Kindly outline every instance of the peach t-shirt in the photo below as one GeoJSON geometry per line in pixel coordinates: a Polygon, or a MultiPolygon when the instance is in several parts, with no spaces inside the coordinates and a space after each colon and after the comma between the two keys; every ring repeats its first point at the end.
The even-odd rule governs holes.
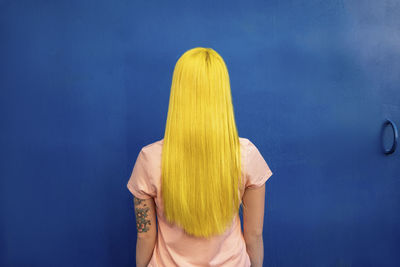
{"type": "MultiPolygon", "coordinates": [[[[143,199],[154,198],[156,209],[158,224],[158,232],[156,244],[150,261],[148,266],[153,267],[164,267],[183,266],[187,267],[202,266],[246,267],[250,265],[250,260],[246,250],[245,242],[242,234],[239,213],[235,216],[230,227],[221,235],[213,237],[209,240],[191,236],[185,233],[183,229],[166,221],[163,212],[163,205],[161,195],[161,158],[163,139],[142,147],[137,158],[131,175],[127,184],[127,187],[132,194],[138,198],[143,199]]],[[[239,137],[241,151],[242,173],[242,181],[246,184],[245,188],[252,188],[262,186],[272,174],[272,172],[257,148],[249,139],[239,137]]],[[[244,193],[243,189],[239,189],[242,198],[244,193]]]]}

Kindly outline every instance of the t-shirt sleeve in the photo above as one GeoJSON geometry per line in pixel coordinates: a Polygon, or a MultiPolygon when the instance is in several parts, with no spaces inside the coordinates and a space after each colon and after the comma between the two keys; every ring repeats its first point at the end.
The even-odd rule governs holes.
{"type": "Polygon", "coordinates": [[[246,173],[246,188],[256,188],[262,186],[273,174],[271,170],[265,160],[256,146],[249,140],[247,150],[246,165],[245,169],[246,173]]]}
{"type": "Polygon", "coordinates": [[[156,193],[154,187],[151,182],[149,172],[149,158],[146,154],[142,149],[138,155],[135,163],[130,177],[127,184],[127,187],[132,194],[136,197],[140,199],[149,199],[155,197],[156,193]]]}

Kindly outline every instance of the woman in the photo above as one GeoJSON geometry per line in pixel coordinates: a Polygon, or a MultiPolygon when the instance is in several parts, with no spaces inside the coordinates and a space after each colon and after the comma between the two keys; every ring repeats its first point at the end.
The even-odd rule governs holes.
{"type": "Polygon", "coordinates": [[[238,136],[232,103],[229,75],[224,60],[216,51],[210,48],[196,47],[185,52],[176,63],[173,76],[164,138],[143,147],[137,158],[127,186],[133,195],[137,226],[136,266],[186,266],[263,266],[263,240],[262,235],[264,214],[265,182],[271,176],[272,172],[257,148],[249,139],[238,136]],[[243,203],[243,233],[238,211],[243,203]]]}

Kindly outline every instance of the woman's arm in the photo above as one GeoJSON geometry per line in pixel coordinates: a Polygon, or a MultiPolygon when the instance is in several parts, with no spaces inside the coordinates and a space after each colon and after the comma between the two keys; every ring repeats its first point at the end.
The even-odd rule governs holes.
{"type": "Polygon", "coordinates": [[[247,252],[250,258],[251,264],[252,267],[262,267],[263,265],[264,252],[263,239],[263,226],[264,216],[265,194],[265,183],[260,187],[246,190],[243,196],[243,230],[244,230],[243,234],[246,244],[247,252]]]}
{"type": "Polygon", "coordinates": [[[153,198],[145,199],[139,199],[134,196],[135,215],[136,219],[137,231],[136,256],[136,267],[147,267],[148,264],[152,256],[153,252],[156,242],[157,237],[156,216],[155,204],[153,198]]]}

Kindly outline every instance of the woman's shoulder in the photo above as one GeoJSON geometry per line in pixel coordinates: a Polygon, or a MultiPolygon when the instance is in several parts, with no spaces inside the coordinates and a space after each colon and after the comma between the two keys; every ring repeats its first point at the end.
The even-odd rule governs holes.
{"type": "Polygon", "coordinates": [[[160,154],[161,156],[163,139],[161,139],[147,144],[141,147],[141,153],[149,158],[154,159],[152,158],[156,159],[160,154]]]}
{"type": "MultiPolygon", "coordinates": [[[[161,150],[162,148],[163,143],[164,139],[163,138],[147,144],[142,147],[142,151],[145,153],[153,153],[161,150]]],[[[247,138],[245,137],[239,137],[239,142],[241,146],[242,147],[247,149],[255,145],[247,138]]]]}
{"type": "Polygon", "coordinates": [[[240,143],[245,146],[247,147],[245,148],[252,150],[250,149],[257,148],[257,147],[250,139],[242,137],[239,137],[240,143]]]}
{"type": "Polygon", "coordinates": [[[239,140],[241,144],[245,144],[245,145],[249,144],[250,140],[247,138],[243,137],[239,137],[239,140]]]}
{"type": "Polygon", "coordinates": [[[247,152],[247,150],[252,149],[250,148],[254,146],[254,145],[250,140],[250,139],[243,137],[239,137],[240,144],[242,148],[244,148],[247,152]]]}

